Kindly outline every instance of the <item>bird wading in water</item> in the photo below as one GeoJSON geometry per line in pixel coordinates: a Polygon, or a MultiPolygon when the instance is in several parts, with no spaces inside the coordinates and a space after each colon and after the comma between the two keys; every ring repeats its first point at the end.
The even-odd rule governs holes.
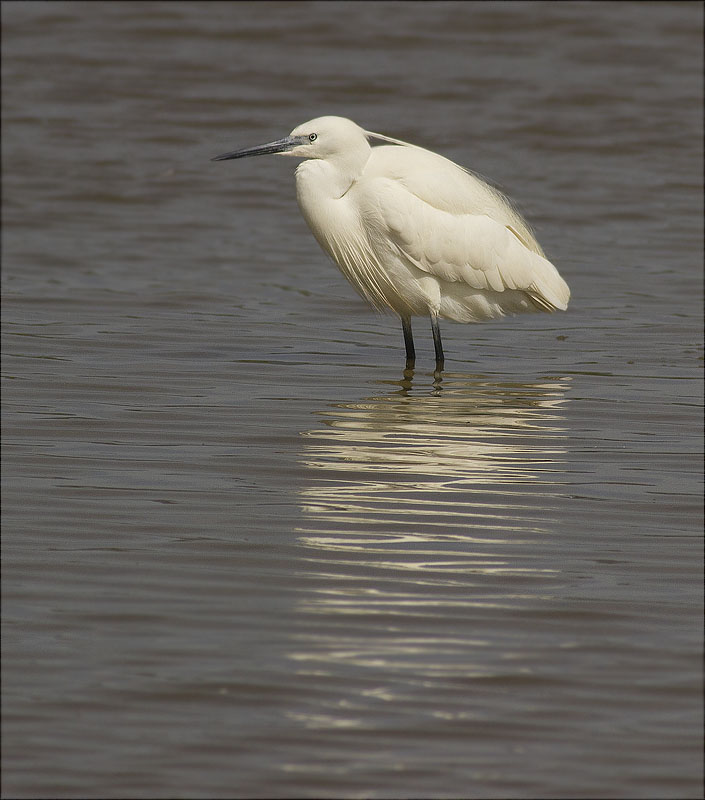
{"type": "Polygon", "coordinates": [[[566,310],[570,295],[569,288],[543,252],[527,224],[500,192],[454,162],[421,147],[365,130],[349,119],[327,115],[299,125],[287,137],[267,144],[226,153],[211,159],[217,161],[277,153],[302,159],[295,172],[298,205],[316,240],[362,297],[377,309],[395,311],[401,320],[406,352],[406,368],[413,368],[416,358],[410,318],[415,315],[430,315],[437,370],[443,370],[444,358],[438,317],[461,322],[480,322],[519,312],[566,310]],[[381,140],[389,144],[370,147],[369,139],[381,140]]]}

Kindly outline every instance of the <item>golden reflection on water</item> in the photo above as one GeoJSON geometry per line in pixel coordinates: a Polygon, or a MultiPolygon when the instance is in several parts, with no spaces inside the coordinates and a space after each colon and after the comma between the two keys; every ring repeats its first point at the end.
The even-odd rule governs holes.
{"type": "MultiPolygon", "coordinates": [[[[432,385],[417,385],[409,372],[402,381],[384,383],[382,391],[354,403],[336,403],[319,412],[321,425],[305,433],[301,463],[310,481],[301,491],[302,525],[295,531],[306,552],[308,584],[297,605],[304,618],[316,615],[315,631],[294,635],[292,658],[306,674],[328,675],[331,669],[394,670],[421,677],[455,676],[474,677],[495,674],[498,666],[475,656],[488,648],[489,636],[484,624],[497,609],[521,606],[528,599],[548,600],[559,570],[550,549],[561,488],[554,482],[564,456],[564,416],[569,378],[547,378],[526,384],[475,375],[446,374],[432,385]]],[[[521,656],[510,649],[495,656],[504,662],[521,656]]]]}

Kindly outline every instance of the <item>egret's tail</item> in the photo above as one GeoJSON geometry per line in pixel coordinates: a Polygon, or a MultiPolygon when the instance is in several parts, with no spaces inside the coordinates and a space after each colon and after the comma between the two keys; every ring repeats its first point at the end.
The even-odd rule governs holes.
{"type": "Polygon", "coordinates": [[[548,260],[533,253],[532,266],[533,277],[532,284],[526,291],[538,305],[548,311],[561,310],[567,310],[570,297],[570,289],[557,270],[548,260]]]}

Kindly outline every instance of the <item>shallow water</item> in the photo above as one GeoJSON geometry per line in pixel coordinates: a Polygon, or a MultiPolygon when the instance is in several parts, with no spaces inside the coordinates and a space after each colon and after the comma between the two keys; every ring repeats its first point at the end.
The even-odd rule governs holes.
{"type": "Polygon", "coordinates": [[[702,790],[702,144],[702,8],[698,3],[634,4],[3,3],[3,797],[700,797],[702,790]],[[210,163],[216,153],[277,138],[323,112],[350,116],[365,127],[425,145],[489,176],[516,200],[574,292],[568,313],[512,318],[481,326],[443,325],[447,370],[434,380],[430,331],[417,320],[418,369],[405,374],[399,323],[368,311],[318,249],[297,212],[289,159],[210,163]]]}

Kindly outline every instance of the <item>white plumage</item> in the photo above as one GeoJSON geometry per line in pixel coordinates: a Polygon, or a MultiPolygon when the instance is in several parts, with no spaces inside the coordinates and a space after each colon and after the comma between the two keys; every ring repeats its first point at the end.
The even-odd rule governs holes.
{"type": "Polygon", "coordinates": [[[570,294],[567,284],[547,259],[528,226],[504,196],[476,176],[447,159],[422,148],[364,130],[350,120],[338,117],[322,117],[300,125],[281,141],[218,156],[214,161],[266,153],[278,153],[305,159],[296,170],[297,199],[303,215],[320,246],[329,254],[356,290],[376,308],[394,310],[402,319],[408,366],[413,366],[415,356],[410,319],[412,315],[431,315],[438,370],[444,365],[438,317],[464,322],[479,322],[518,312],[566,310],[570,294]],[[370,147],[369,138],[384,140],[392,144],[370,147]]]}

